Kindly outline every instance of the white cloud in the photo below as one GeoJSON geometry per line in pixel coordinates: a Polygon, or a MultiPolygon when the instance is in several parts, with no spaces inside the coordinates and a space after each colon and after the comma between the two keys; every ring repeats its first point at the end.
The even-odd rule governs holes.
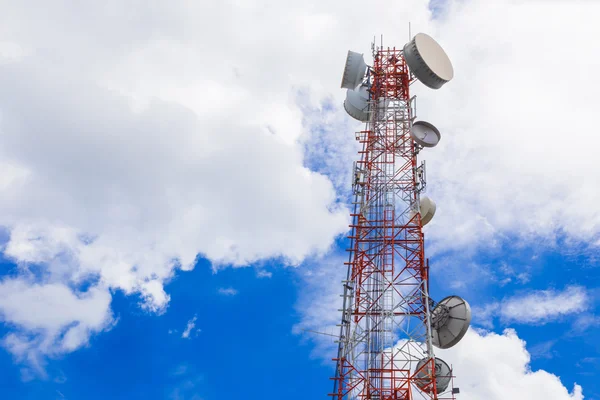
{"type": "MultiPolygon", "coordinates": [[[[231,12],[229,4],[219,4],[209,9],[186,2],[174,2],[155,13],[138,9],[136,23],[122,16],[130,4],[120,1],[86,6],[76,16],[71,8],[57,7],[45,10],[43,19],[23,3],[4,8],[0,19],[3,35],[11,40],[0,44],[0,142],[0,224],[11,232],[5,253],[27,270],[33,264],[42,271],[40,284],[62,284],[72,295],[80,284],[89,281],[109,295],[111,289],[141,296],[141,306],[153,312],[164,312],[170,299],[163,287],[177,268],[191,269],[199,253],[218,266],[231,263],[240,266],[273,256],[295,265],[310,254],[326,252],[337,235],[347,230],[347,211],[335,203],[336,195],[330,180],[303,167],[303,145],[297,143],[304,131],[296,88],[314,81],[322,69],[309,60],[310,50],[304,53],[305,63],[298,65],[299,49],[283,48],[279,41],[297,37],[309,25],[315,29],[332,29],[327,19],[277,4],[261,17],[240,23],[258,5],[247,4],[231,12]],[[246,36],[229,36],[231,24],[245,25],[246,36]],[[290,22],[280,37],[269,34],[282,19],[290,22]],[[220,43],[208,38],[219,36],[226,42],[220,43]],[[274,72],[271,57],[279,59],[274,72]],[[79,28],[81,22],[87,27],[83,34],[79,28]],[[199,16],[208,23],[197,25],[199,16]]],[[[61,349],[70,351],[83,341],[82,330],[74,329],[61,349]]],[[[44,326],[43,318],[28,325],[30,332],[44,326]]],[[[17,352],[21,342],[14,341],[10,348],[17,352]]]]}
{"type": "Polygon", "coordinates": [[[238,291],[235,289],[231,287],[227,287],[229,288],[220,288],[218,289],[218,293],[225,296],[234,296],[238,294],[238,291]]]}
{"type": "Polygon", "coordinates": [[[61,283],[36,284],[18,278],[0,280],[0,318],[16,329],[3,338],[2,343],[19,361],[25,362],[43,374],[44,356],[53,356],[73,350],[88,343],[90,335],[110,328],[115,322],[110,309],[111,296],[107,289],[95,286],[82,293],[75,291],[61,283]]]}
{"type": "Polygon", "coordinates": [[[600,31],[593,17],[600,11],[600,2],[546,2],[505,0],[492,2],[474,1],[450,1],[434,32],[451,58],[455,68],[455,79],[437,92],[416,85],[413,93],[418,95],[420,118],[433,122],[442,132],[442,140],[436,148],[422,154],[427,161],[428,190],[438,205],[436,216],[428,226],[428,237],[435,240],[437,251],[460,248],[473,249],[480,245],[488,247],[508,237],[518,237],[520,241],[536,238],[538,243],[551,246],[559,234],[574,240],[592,241],[600,234],[600,212],[596,206],[600,198],[596,183],[600,178],[600,162],[594,152],[600,143],[592,128],[600,101],[595,94],[600,87],[592,78],[595,73],[591,66],[599,63],[600,43],[592,40],[600,31]],[[553,60],[555,48],[569,48],[568,73],[558,71],[553,60]]]}
{"type": "Polygon", "coordinates": [[[508,321],[529,322],[537,323],[542,322],[565,315],[569,314],[582,312],[588,308],[589,298],[584,288],[572,286],[567,288],[561,292],[557,292],[554,290],[537,291],[522,297],[514,297],[502,304],[500,316],[508,321]]]}
{"type": "Polygon", "coordinates": [[[533,291],[524,295],[520,295],[504,298],[502,301],[490,303],[482,307],[474,308],[475,316],[479,324],[489,327],[493,325],[492,320],[494,316],[498,317],[505,323],[509,323],[514,322],[518,323],[543,324],[557,319],[567,315],[580,313],[586,310],[590,307],[590,297],[585,288],[577,286],[570,286],[561,291],[557,291],[553,289],[533,291]]]}
{"type": "MultiPolygon", "coordinates": [[[[593,116],[598,106],[593,66],[599,28],[594,19],[597,4],[514,2],[449,1],[448,11],[432,23],[427,0],[382,2],[387,11],[378,18],[365,18],[361,1],[324,3],[316,0],[294,3],[210,3],[170,2],[162,8],[136,9],[136,21],[129,19],[131,3],[113,0],[89,4],[76,15],[69,6],[32,7],[17,1],[3,8],[0,24],[5,42],[0,47],[0,225],[11,230],[5,253],[21,264],[43,264],[42,285],[63,285],[76,298],[74,287],[90,279],[98,284],[93,288],[109,295],[111,289],[139,295],[148,311],[164,312],[170,299],[163,287],[177,268],[190,269],[199,253],[219,266],[230,263],[240,266],[273,256],[295,265],[314,253],[324,253],[347,226],[347,211],[334,203],[349,173],[344,164],[353,150],[351,122],[340,120],[342,91],[337,88],[347,47],[368,53],[371,34],[383,33],[387,44],[402,46],[406,39],[409,18],[415,31],[426,31],[438,38],[453,60],[457,78],[438,92],[413,85],[419,97],[419,117],[435,123],[443,132],[441,145],[422,154],[428,160],[428,188],[438,204],[437,216],[426,229],[439,250],[490,245],[509,235],[552,239],[559,230],[575,238],[590,239],[600,231],[598,175],[593,116]],[[568,71],[556,68],[555,49],[569,49],[568,71]],[[319,117],[324,97],[339,105],[333,113],[322,112],[325,127],[319,132],[319,117]],[[302,166],[310,159],[324,159],[318,170],[331,174],[331,180],[302,166]]],[[[33,331],[45,323],[43,318],[26,328],[33,331]]],[[[83,342],[78,333],[72,333],[70,344],[83,342]]]]}
{"type": "Polygon", "coordinates": [[[181,337],[186,339],[190,337],[190,335],[194,329],[196,325],[197,316],[194,316],[193,318],[188,321],[185,329],[183,332],[181,337]]]}
{"type": "Polygon", "coordinates": [[[449,350],[436,350],[436,355],[445,361],[452,364],[455,375],[454,386],[460,388],[460,398],[466,400],[486,398],[492,400],[510,399],[519,400],[543,400],[547,399],[566,400],[583,400],[582,387],[576,384],[571,392],[563,385],[559,377],[543,370],[532,371],[529,364],[531,357],[525,348],[526,343],[518,337],[516,331],[508,329],[502,335],[483,331],[479,332],[470,329],[461,342],[449,350]]]}

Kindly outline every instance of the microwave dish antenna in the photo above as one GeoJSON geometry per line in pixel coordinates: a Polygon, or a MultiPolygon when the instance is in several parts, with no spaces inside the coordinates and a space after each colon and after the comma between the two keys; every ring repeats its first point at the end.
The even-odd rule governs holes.
{"type": "MultiPolygon", "coordinates": [[[[371,115],[373,104],[370,100],[370,90],[371,86],[367,84],[363,84],[356,90],[347,90],[346,98],[343,104],[344,108],[349,115],[358,121],[365,122],[369,121],[371,115]]],[[[384,99],[379,99],[377,105],[380,109],[384,109],[389,102],[384,99]]]]}
{"type": "Polygon", "coordinates": [[[409,68],[416,78],[426,86],[433,89],[439,89],[453,78],[454,74],[452,63],[447,55],[440,45],[432,38],[428,35],[423,33],[418,33],[413,39],[404,46],[404,57],[409,68]]]}
{"type": "Polygon", "coordinates": [[[420,200],[421,217],[422,225],[424,226],[429,223],[435,214],[436,210],[436,206],[435,202],[428,197],[423,195],[420,200]]]}
{"type": "MultiPolygon", "coordinates": [[[[435,202],[425,195],[420,198],[419,204],[421,219],[422,226],[424,226],[430,222],[435,214],[436,210],[436,206],[435,202]]],[[[411,217],[412,219],[412,214],[411,217]]]]}
{"type": "Polygon", "coordinates": [[[423,121],[415,121],[410,130],[410,134],[414,141],[418,144],[423,147],[435,147],[439,142],[441,138],[441,135],[439,131],[433,124],[423,121]]]}
{"type": "Polygon", "coordinates": [[[367,85],[363,85],[357,90],[347,89],[346,99],[343,104],[344,108],[349,115],[355,119],[359,121],[365,122],[369,120],[369,89],[367,85]]]}
{"type": "MultiPolygon", "coordinates": [[[[452,377],[452,373],[451,369],[447,363],[441,359],[436,357],[434,360],[435,370],[436,393],[439,394],[445,391],[449,385],[452,377]]],[[[417,364],[416,371],[418,371],[415,375],[417,387],[423,391],[429,393],[433,389],[431,384],[432,378],[431,364],[429,358],[423,358],[417,364]]]]}
{"type": "MultiPolygon", "coordinates": [[[[422,226],[424,226],[431,221],[436,211],[436,206],[435,202],[426,196],[421,196],[419,201],[419,205],[421,218],[421,222],[422,226]]],[[[417,213],[414,208],[408,213],[408,219],[411,220],[417,213]]]]}
{"type": "Polygon", "coordinates": [[[458,343],[465,335],[469,327],[471,319],[471,310],[469,304],[465,300],[458,296],[449,296],[440,301],[433,310],[431,314],[432,322],[432,344],[441,349],[447,349],[458,343]]]}
{"type": "Polygon", "coordinates": [[[347,55],[346,62],[344,70],[342,79],[341,88],[345,88],[347,89],[354,90],[362,81],[364,79],[367,68],[364,58],[363,54],[358,53],[349,50],[347,55]]]}

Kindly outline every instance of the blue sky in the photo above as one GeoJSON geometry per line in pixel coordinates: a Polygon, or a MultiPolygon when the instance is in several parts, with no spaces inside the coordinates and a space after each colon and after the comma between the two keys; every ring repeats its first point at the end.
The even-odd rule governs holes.
{"type": "MultiPolygon", "coordinates": [[[[214,274],[208,262],[202,259],[193,271],[180,273],[166,286],[172,300],[166,312],[158,316],[139,310],[138,298],[117,293],[113,296],[112,307],[119,320],[114,328],[91,339],[89,345],[72,354],[49,360],[46,369],[48,378],[23,381],[20,365],[5,351],[0,354],[0,367],[3,372],[0,384],[2,394],[11,399],[103,399],[147,398],[152,399],[216,399],[224,389],[233,398],[273,398],[284,396],[291,399],[320,398],[329,390],[333,363],[314,357],[310,334],[299,335],[291,332],[302,316],[295,307],[303,289],[303,282],[296,270],[273,263],[266,266],[272,277],[258,278],[256,268],[226,269],[214,274]],[[188,320],[198,316],[195,328],[187,339],[181,337],[188,320]],[[237,295],[224,295],[219,293],[219,288],[235,288],[237,295]]],[[[567,388],[577,383],[583,386],[586,398],[596,398],[600,390],[596,377],[600,352],[597,329],[589,328],[579,333],[569,333],[576,326],[573,317],[542,325],[511,324],[496,326],[494,330],[500,333],[506,325],[515,328],[531,353],[541,345],[532,357],[531,370],[543,369],[559,376],[567,388]]],[[[598,283],[598,278],[587,275],[581,261],[546,251],[534,263],[540,267],[525,289],[508,284],[502,287],[488,287],[485,294],[468,288],[452,292],[442,286],[445,280],[433,272],[432,294],[439,297],[453,292],[474,300],[514,295],[515,290],[529,290],[553,286],[560,289],[567,284],[577,284],[594,288],[598,283]],[[569,269],[577,271],[566,280],[564,272],[569,269]]],[[[493,258],[527,262],[528,253],[522,258],[506,249],[493,258]]],[[[2,265],[5,272],[15,266],[5,261],[2,265]]],[[[492,258],[491,269],[498,265],[492,258]]],[[[2,334],[11,329],[5,325],[2,334]]]]}
{"type": "Polygon", "coordinates": [[[273,398],[283,395],[292,398],[317,397],[330,390],[329,379],[332,367],[310,357],[310,346],[302,337],[292,333],[292,325],[299,320],[294,307],[299,289],[298,278],[293,270],[274,265],[275,272],[271,278],[256,278],[256,269],[225,270],[214,275],[206,262],[200,262],[196,269],[174,279],[168,286],[172,304],[162,316],[150,315],[139,310],[138,299],[117,294],[113,298],[112,308],[120,320],[111,331],[92,339],[89,346],[73,354],[50,361],[47,366],[48,378],[23,382],[20,367],[3,351],[0,363],[3,373],[0,390],[8,399],[61,399],[61,394],[68,399],[142,398],[159,399],[195,399],[218,398],[224,389],[234,398],[273,398]],[[181,338],[187,323],[194,315],[198,316],[196,327],[188,339],[181,338]],[[218,288],[236,288],[236,295],[219,294],[218,288]]]}
{"type": "Polygon", "coordinates": [[[358,149],[352,132],[362,129],[341,107],[345,92],[337,88],[347,49],[364,52],[368,64],[370,38],[383,33],[386,44],[403,46],[409,20],[414,32],[428,32],[442,44],[454,64],[455,78],[437,92],[415,83],[410,90],[418,96],[417,118],[432,122],[443,132],[440,144],[419,154],[427,163],[427,195],[437,202],[436,216],[424,231],[432,270],[431,293],[438,300],[454,293],[468,300],[473,310],[472,328],[458,345],[439,355],[454,366],[462,399],[600,399],[600,327],[598,259],[600,255],[600,165],[596,153],[600,143],[593,130],[600,86],[593,77],[599,64],[600,4],[582,1],[576,8],[568,1],[382,1],[379,18],[365,18],[364,2],[308,0],[294,5],[266,0],[210,3],[177,1],[140,8],[136,2],[112,0],[76,7],[65,3],[3,4],[0,18],[0,324],[0,399],[132,399],[207,400],[219,398],[324,398],[331,389],[333,338],[304,331],[335,333],[344,268],[351,168],[358,149]],[[556,48],[570,51],[569,74],[556,61],[556,48]]]}

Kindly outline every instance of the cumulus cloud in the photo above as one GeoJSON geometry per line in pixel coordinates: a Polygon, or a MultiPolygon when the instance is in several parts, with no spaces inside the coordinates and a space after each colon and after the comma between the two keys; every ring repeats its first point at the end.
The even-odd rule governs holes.
{"type": "Polygon", "coordinates": [[[473,309],[478,320],[485,326],[493,326],[492,319],[499,316],[503,323],[509,323],[514,322],[518,323],[543,324],[557,319],[570,314],[576,314],[581,313],[590,307],[590,297],[585,288],[578,286],[570,286],[561,291],[557,291],[553,289],[535,291],[525,294],[505,298],[503,301],[490,303],[478,308],[473,309]]]}
{"type": "Polygon", "coordinates": [[[43,374],[44,356],[55,356],[65,352],[69,352],[88,343],[90,335],[110,328],[115,321],[110,310],[111,295],[107,289],[96,285],[84,292],[75,291],[61,283],[36,284],[19,278],[13,279],[0,280],[0,317],[16,329],[3,338],[2,343],[19,361],[25,362],[43,374]]]}
{"type": "Polygon", "coordinates": [[[435,355],[452,364],[456,377],[454,383],[455,387],[459,387],[461,399],[467,400],[484,398],[494,400],[504,399],[508,398],[518,400],[532,399],[539,400],[549,399],[564,400],[580,400],[584,399],[582,386],[575,384],[571,391],[563,385],[559,377],[543,370],[532,371],[530,365],[531,356],[526,349],[526,343],[518,337],[514,330],[509,329],[500,334],[482,331],[478,332],[470,329],[461,342],[449,350],[437,350],[435,355]]]}
{"type": "MultiPolygon", "coordinates": [[[[143,10],[126,2],[117,1],[84,7],[76,15],[70,7],[56,6],[45,10],[43,18],[23,3],[5,7],[0,18],[5,42],[0,43],[0,190],[0,225],[10,232],[4,255],[25,268],[37,268],[32,285],[61,284],[74,296],[85,282],[109,295],[112,289],[140,296],[141,306],[153,312],[164,312],[170,299],[163,287],[177,268],[191,270],[198,254],[211,260],[215,266],[229,265],[242,266],[261,259],[276,257],[289,264],[297,264],[310,254],[326,252],[337,235],[347,230],[348,212],[337,201],[331,180],[306,168],[300,138],[304,131],[296,86],[313,83],[318,67],[295,49],[281,47],[279,40],[289,40],[310,25],[317,29],[331,29],[328,17],[295,12],[280,4],[269,8],[270,16],[244,21],[250,10],[264,8],[259,4],[240,5],[233,14],[225,3],[209,8],[184,2],[173,3],[161,10],[143,10]],[[285,20],[296,23],[286,24],[281,37],[269,35],[274,23],[285,20]],[[228,36],[232,25],[246,25],[249,36],[228,36]],[[295,63],[303,56],[312,67],[307,73],[295,63]],[[135,22],[123,17],[134,6],[135,22]],[[227,43],[218,43],[206,38],[219,36],[227,43]],[[198,16],[215,24],[197,24],[198,16]],[[275,71],[270,57],[278,59],[275,71]]],[[[61,349],[71,351],[84,338],[76,337],[61,349]]],[[[42,320],[25,328],[32,331],[45,326],[42,320]]],[[[16,353],[21,342],[12,341],[8,348],[16,353]]],[[[18,323],[8,314],[3,317],[7,323],[18,323]]],[[[110,313],[109,301],[104,312],[110,313]]]]}
{"type": "Polygon", "coordinates": [[[598,27],[593,21],[600,8],[599,2],[569,2],[507,1],[490,3],[481,1],[447,1],[435,25],[436,32],[455,66],[455,79],[438,92],[415,85],[414,93],[418,95],[420,117],[436,124],[444,134],[439,146],[422,154],[427,161],[428,190],[438,205],[436,216],[427,228],[438,252],[460,248],[472,250],[480,246],[491,247],[510,237],[517,237],[522,244],[534,238],[548,247],[559,237],[565,236],[571,241],[594,242],[600,233],[600,212],[596,206],[600,198],[596,183],[600,178],[600,163],[593,151],[600,143],[593,133],[595,111],[600,104],[596,95],[598,84],[589,78],[595,74],[590,67],[598,63],[600,44],[588,39],[597,35],[598,27]],[[568,72],[561,70],[553,60],[555,48],[568,48],[570,53],[568,72]],[[572,137],[573,153],[567,157],[566,135],[572,137]],[[573,37],[579,38],[576,43],[570,43],[573,37]]]}

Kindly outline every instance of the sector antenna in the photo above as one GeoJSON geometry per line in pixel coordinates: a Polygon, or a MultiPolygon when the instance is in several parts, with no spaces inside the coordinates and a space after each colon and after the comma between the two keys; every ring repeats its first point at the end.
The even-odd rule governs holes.
{"type": "Polygon", "coordinates": [[[440,130],[430,122],[416,120],[416,98],[410,94],[411,83],[419,81],[429,88],[438,89],[451,81],[455,72],[448,57],[437,41],[420,32],[401,48],[372,44],[372,63],[368,66],[363,53],[348,51],[342,75],[341,87],[347,89],[344,108],[351,117],[365,125],[355,136],[361,147],[354,168],[352,187],[354,196],[346,278],[342,283],[343,304],[338,342],[333,390],[328,394],[335,400],[383,400],[454,399],[459,390],[453,386],[453,371],[451,365],[435,355],[435,348],[447,349],[457,344],[464,336],[470,324],[471,311],[467,302],[459,296],[449,296],[437,302],[429,295],[429,260],[425,258],[424,226],[433,220],[434,214],[448,212],[424,194],[427,186],[425,162],[417,159],[417,155],[428,154],[441,140],[440,130]]]}

